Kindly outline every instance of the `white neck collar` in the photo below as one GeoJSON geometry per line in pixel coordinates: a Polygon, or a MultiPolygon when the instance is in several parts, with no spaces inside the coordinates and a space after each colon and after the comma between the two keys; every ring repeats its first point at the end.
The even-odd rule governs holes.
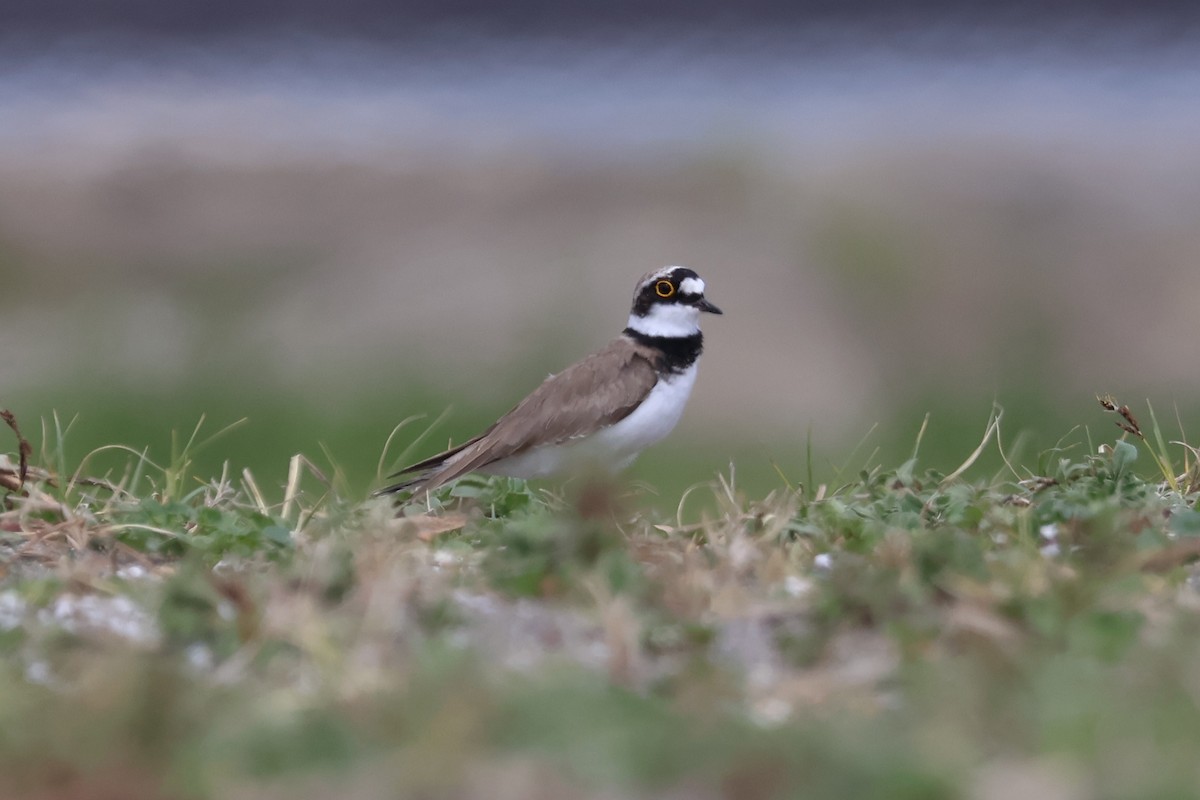
{"type": "Polygon", "coordinates": [[[675,303],[657,303],[651,306],[647,314],[643,316],[630,314],[627,327],[645,336],[672,338],[682,338],[694,335],[700,331],[699,326],[700,310],[694,306],[675,303]]]}

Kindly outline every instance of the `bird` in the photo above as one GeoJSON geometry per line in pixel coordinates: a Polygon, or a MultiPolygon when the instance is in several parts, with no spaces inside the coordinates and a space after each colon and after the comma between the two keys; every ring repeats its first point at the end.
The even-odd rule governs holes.
{"type": "Polygon", "coordinates": [[[388,477],[399,481],[374,493],[380,495],[408,492],[415,498],[473,471],[519,478],[541,478],[584,468],[598,468],[615,474],[626,467],[646,448],[667,436],[680,420],[694,385],[703,345],[700,320],[703,313],[722,315],[722,310],[705,298],[706,283],[694,270],[683,266],[668,266],[644,275],[637,284],[626,328],[605,346],[550,377],[479,435],[438,454],[407,466],[388,477]]]}

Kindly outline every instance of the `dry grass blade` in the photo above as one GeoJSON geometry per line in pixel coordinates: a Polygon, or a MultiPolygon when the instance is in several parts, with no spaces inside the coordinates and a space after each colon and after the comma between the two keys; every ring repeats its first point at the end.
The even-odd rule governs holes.
{"type": "Polygon", "coordinates": [[[147,465],[157,470],[164,471],[166,470],[147,457],[145,450],[140,451],[126,445],[115,444],[98,447],[85,454],[72,474],[68,486],[85,485],[104,485],[97,484],[96,480],[82,475],[84,470],[92,459],[100,454],[108,452],[124,452],[134,457],[139,465],[147,465]]]}
{"type": "Polygon", "coordinates": [[[285,519],[289,518],[292,507],[295,502],[300,490],[300,481],[303,455],[296,454],[289,460],[287,482],[286,480],[284,499],[280,515],[285,519]]]}
{"type": "Polygon", "coordinates": [[[139,523],[126,522],[124,523],[111,523],[106,526],[109,530],[115,531],[130,530],[139,530],[158,534],[168,538],[177,539],[181,539],[185,538],[184,534],[158,526],[139,523]]]}
{"type": "Polygon", "coordinates": [[[0,456],[0,489],[16,492],[20,491],[23,485],[23,478],[21,477],[19,468],[15,469],[11,461],[6,456],[0,456]]]}
{"type": "Polygon", "coordinates": [[[250,470],[247,468],[242,472],[243,484],[256,505],[260,513],[269,514],[269,508],[250,470]]]}
{"type": "Polygon", "coordinates": [[[984,451],[988,443],[999,427],[1003,414],[1003,410],[995,406],[982,439],[976,448],[961,465],[942,480],[942,485],[949,484],[958,478],[971,467],[984,451]]]}
{"type": "MultiPolygon", "coordinates": [[[[413,415],[404,419],[394,427],[385,442],[378,461],[376,471],[376,480],[381,481],[388,470],[384,465],[389,461],[388,454],[393,441],[400,431],[412,423],[424,419],[424,415],[413,415]]],[[[451,409],[447,408],[436,418],[391,461],[394,467],[402,466],[402,461],[430,435],[434,429],[442,423],[449,416],[451,409]]]]}
{"type": "Polygon", "coordinates": [[[467,514],[460,512],[454,512],[437,516],[430,514],[426,514],[402,519],[402,531],[415,535],[420,541],[429,542],[438,536],[461,529],[468,523],[469,519],[467,514]]]}
{"type": "Polygon", "coordinates": [[[1192,446],[1183,441],[1174,440],[1170,443],[1183,447],[1191,456],[1190,460],[1185,457],[1185,471],[1177,478],[1183,489],[1183,495],[1190,495],[1200,491],[1200,449],[1192,446]]]}

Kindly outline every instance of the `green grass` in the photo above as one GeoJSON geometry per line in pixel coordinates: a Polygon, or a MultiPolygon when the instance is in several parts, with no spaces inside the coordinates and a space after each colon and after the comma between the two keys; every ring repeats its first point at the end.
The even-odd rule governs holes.
{"type": "MultiPolygon", "coordinates": [[[[201,438],[232,425],[216,446],[189,450],[193,473],[202,476],[219,475],[227,463],[250,470],[265,492],[277,491],[287,481],[289,456],[302,452],[336,483],[343,498],[364,497],[380,484],[375,467],[380,448],[394,426],[420,409],[422,416],[399,434],[388,457],[394,459],[422,433],[431,428],[418,447],[408,452],[412,460],[438,452],[450,441],[462,442],[491,424],[508,399],[457,399],[412,385],[366,388],[336,402],[292,401],[284,388],[260,394],[238,387],[217,391],[199,384],[155,393],[142,387],[96,387],[22,395],[11,406],[20,419],[30,421],[25,432],[37,450],[62,447],[59,459],[74,467],[88,454],[92,473],[118,472],[125,467],[125,453],[98,450],[112,444],[115,435],[159,464],[172,461],[172,431],[186,439],[199,419],[204,418],[201,438]],[[64,424],[73,422],[70,435],[60,443],[51,429],[44,437],[33,421],[56,412],[64,424]]],[[[768,453],[742,442],[713,439],[700,448],[677,436],[641,456],[631,475],[649,481],[663,496],[674,496],[727,467],[732,456],[739,461],[740,482],[764,493],[778,481],[768,453]]],[[[517,384],[510,395],[517,399],[530,382],[517,384]]],[[[674,501],[665,498],[660,505],[668,508],[674,501]]]]}
{"type": "Polygon", "coordinates": [[[30,484],[5,496],[0,521],[0,796],[164,798],[593,797],[1200,797],[1200,601],[1195,588],[1200,537],[1195,452],[1113,402],[1122,430],[1074,429],[1052,450],[1019,458],[997,414],[975,452],[960,453],[961,469],[927,469],[923,455],[937,427],[922,427],[908,459],[890,467],[855,453],[840,470],[804,468],[769,493],[746,494],[727,476],[678,496],[668,511],[636,486],[569,483],[552,489],[512,480],[470,478],[438,492],[428,509],[354,499],[332,474],[294,460],[283,491],[273,492],[236,468],[197,481],[198,454],[223,447],[216,427],[183,434],[164,461],[120,449],[73,459],[67,426],[50,419],[30,484]],[[88,466],[118,453],[125,463],[101,476],[88,466]]]}
{"type": "MultiPolygon", "coordinates": [[[[421,385],[417,376],[395,385],[361,375],[329,377],[329,383],[356,387],[347,395],[324,399],[246,377],[210,371],[174,388],[120,384],[101,375],[74,377],[65,384],[7,397],[35,450],[56,449],[55,461],[73,469],[90,453],[87,468],[93,476],[121,472],[129,456],[122,450],[100,450],[117,442],[131,446],[158,465],[172,463],[172,430],[185,440],[202,417],[201,439],[233,425],[214,445],[188,451],[191,473],[206,480],[230,466],[235,477],[249,468],[264,493],[275,497],[287,482],[290,456],[302,452],[330,479],[343,499],[363,498],[380,483],[375,468],[381,446],[395,424],[415,413],[425,415],[399,434],[389,454],[393,459],[430,425],[429,435],[408,454],[414,459],[435,453],[450,441],[463,441],[493,422],[497,413],[535,382],[539,373],[534,369],[487,396],[452,396],[421,385]],[[63,441],[51,429],[43,433],[37,421],[55,414],[72,429],[63,441]]],[[[641,455],[627,475],[654,488],[638,502],[670,513],[685,490],[735,466],[735,485],[753,496],[761,496],[782,485],[799,486],[815,478],[833,483],[873,464],[901,464],[911,453],[913,441],[927,413],[931,432],[921,444],[922,467],[952,471],[977,441],[991,400],[932,392],[926,397],[893,400],[869,432],[837,437],[800,419],[792,431],[774,424],[764,433],[705,428],[681,430],[641,455]]],[[[1083,406],[1061,406],[1045,393],[1010,391],[1002,399],[1008,443],[1016,460],[1033,459],[1079,421],[1095,423],[1102,413],[1088,398],[1083,406]]],[[[1196,420],[1200,406],[1160,407],[1165,426],[1174,430],[1176,416],[1196,420]]],[[[976,463],[982,474],[993,474],[1004,466],[998,450],[988,447],[976,463]]],[[[689,506],[715,508],[707,493],[692,493],[689,506]]],[[[1144,468],[1153,469],[1148,451],[1143,457],[1144,468]]],[[[1167,443],[1178,461],[1181,450],[1167,443]]]]}

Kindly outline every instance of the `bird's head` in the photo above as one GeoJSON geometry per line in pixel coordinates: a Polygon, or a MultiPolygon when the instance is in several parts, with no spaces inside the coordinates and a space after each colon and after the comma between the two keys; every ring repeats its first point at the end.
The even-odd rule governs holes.
{"type": "Polygon", "coordinates": [[[647,336],[677,337],[688,336],[699,331],[699,320],[702,313],[723,314],[719,308],[707,300],[705,293],[705,282],[690,268],[679,266],[669,266],[650,273],[641,279],[636,289],[628,327],[647,336]]]}

